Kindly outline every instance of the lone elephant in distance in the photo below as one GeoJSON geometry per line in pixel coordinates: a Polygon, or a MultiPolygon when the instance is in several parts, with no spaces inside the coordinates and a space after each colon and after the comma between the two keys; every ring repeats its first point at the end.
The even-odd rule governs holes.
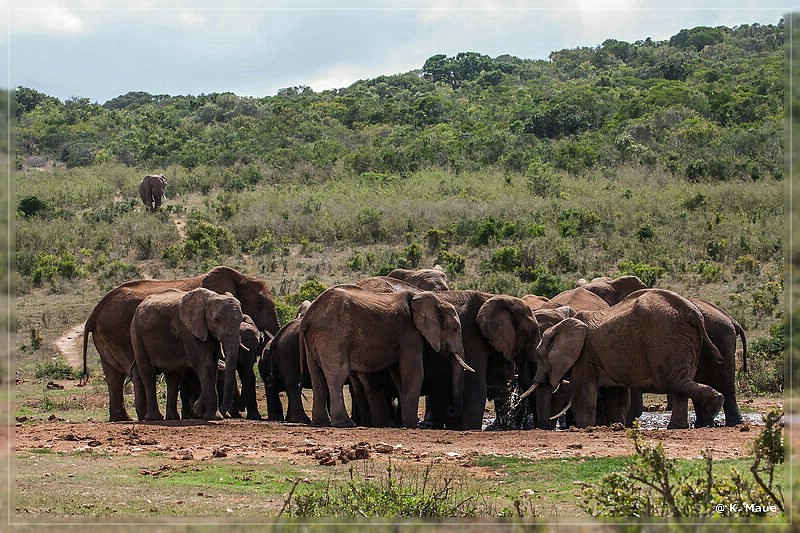
{"type": "Polygon", "coordinates": [[[236,381],[236,370],[241,342],[240,328],[244,316],[239,302],[231,293],[222,294],[203,288],[198,288],[191,291],[170,290],[149,296],[137,307],[130,328],[136,364],[146,396],[147,410],[144,419],[151,421],[164,419],[158,407],[155,377],[156,369],[164,372],[167,382],[167,419],[178,419],[177,402],[178,386],[185,370],[192,368],[200,379],[201,397],[195,404],[193,411],[207,420],[222,419],[221,413],[231,409],[236,381]],[[217,361],[220,355],[226,362],[223,400],[219,406],[216,388],[217,376],[217,361]]]}
{"type": "Polygon", "coordinates": [[[141,181],[139,185],[139,195],[147,211],[154,211],[160,209],[162,201],[164,197],[164,191],[167,185],[166,177],[162,174],[147,174],[141,181]]]}

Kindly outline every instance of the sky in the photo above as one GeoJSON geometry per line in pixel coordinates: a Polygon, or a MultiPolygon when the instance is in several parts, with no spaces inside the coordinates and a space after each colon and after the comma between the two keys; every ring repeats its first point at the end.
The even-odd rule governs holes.
{"type": "Polygon", "coordinates": [[[29,87],[63,100],[78,97],[101,103],[130,91],[144,91],[152,94],[193,95],[230,91],[240,96],[273,96],[282,88],[305,85],[317,91],[346,87],[356,81],[420,69],[428,57],[438,54],[454,55],[460,52],[477,52],[494,57],[504,54],[530,59],[546,59],[552,51],[583,46],[597,46],[609,38],[632,42],[645,39],[666,40],[684,27],[776,23],[793,5],[785,0],[672,1],[634,0],[563,0],[556,2],[512,0],[271,0],[188,0],[0,0],[0,10],[7,20],[0,20],[0,68],[8,73],[0,88],[29,87]]]}

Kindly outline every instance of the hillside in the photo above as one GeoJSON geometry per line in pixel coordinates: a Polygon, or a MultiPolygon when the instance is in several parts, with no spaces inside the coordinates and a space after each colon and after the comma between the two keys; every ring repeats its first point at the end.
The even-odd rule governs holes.
{"type": "Polygon", "coordinates": [[[318,93],[306,87],[286,88],[273,97],[249,98],[227,93],[193,96],[173,96],[131,92],[101,104],[78,98],[63,102],[30,88],[17,88],[17,340],[24,370],[56,352],[49,343],[84,319],[101,295],[116,284],[133,278],[184,276],[223,263],[266,278],[280,298],[285,319],[299,300],[329,285],[388,271],[396,267],[445,265],[454,288],[474,288],[499,293],[552,295],[573,285],[577,278],[634,273],[650,284],[713,300],[740,320],[752,339],[773,339],[783,319],[783,152],[783,21],[776,25],[686,29],[664,42],[607,40],[598,46],[556,51],[545,61],[467,53],[431,56],[418,71],[360,81],[346,88],[318,93]],[[165,172],[169,183],[164,208],[157,214],[144,213],[137,192],[138,181],[147,172],[165,172]]]}

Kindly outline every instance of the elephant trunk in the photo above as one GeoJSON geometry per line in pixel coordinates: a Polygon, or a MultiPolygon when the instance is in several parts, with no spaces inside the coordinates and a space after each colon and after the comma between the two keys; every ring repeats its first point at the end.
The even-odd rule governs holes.
{"type": "Polygon", "coordinates": [[[544,429],[549,430],[555,428],[555,422],[550,419],[551,415],[552,387],[549,383],[545,382],[543,383],[539,383],[535,390],[536,406],[536,425],[537,429],[544,429]]]}
{"type": "Polygon", "coordinates": [[[220,411],[224,417],[233,407],[233,400],[235,395],[236,383],[236,375],[239,353],[239,347],[241,339],[237,329],[237,335],[220,341],[220,347],[225,363],[224,385],[222,401],[220,407],[220,411]]]}
{"type": "Polygon", "coordinates": [[[453,403],[448,409],[447,416],[450,418],[458,418],[461,416],[463,409],[464,383],[464,377],[466,370],[463,360],[458,354],[454,353],[451,362],[451,385],[453,397],[453,403]]]}

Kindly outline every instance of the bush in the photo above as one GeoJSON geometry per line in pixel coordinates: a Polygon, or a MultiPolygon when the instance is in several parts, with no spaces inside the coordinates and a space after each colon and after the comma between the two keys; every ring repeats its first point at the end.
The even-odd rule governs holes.
{"type": "Polygon", "coordinates": [[[81,370],[75,369],[61,359],[52,359],[42,363],[37,363],[35,367],[35,377],[39,379],[79,379],[81,374],[81,370]]]}
{"type": "Polygon", "coordinates": [[[664,273],[664,268],[654,266],[644,263],[635,263],[632,261],[620,261],[617,266],[620,272],[620,275],[634,275],[638,277],[649,287],[654,287],[659,279],[664,273]]]}
{"type": "Polygon", "coordinates": [[[49,254],[39,256],[36,265],[32,268],[31,278],[35,286],[39,286],[44,281],[54,281],[60,277],[70,279],[76,277],[80,272],[76,257],[71,252],[64,252],[58,256],[49,254]]]}
{"type": "Polygon", "coordinates": [[[235,240],[230,230],[196,218],[191,216],[187,225],[186,238],[184,245],[183,253],[186,258],[191,259],[195,257],[199,257],[203,259],[213,259],[217,258],[221,255],[231,255],[235,247],[235,240]]]}
{"type": "Polygon", "coordinates": [[[436,263],[440,265],[444,265],[445,271],[450,278],[454,278],[464,273],[466,265],[466,259],[464,256],[444,250],[440,250],[438,254],[437,253],[436,263]]]}
{"type": "Polygon", "coordinates": [[[489,244],[490,240],[500,240],[514,237],[516,233],[516,225],[513,221],[498,220],[491,216],[482,219],[479,224],[472,238],[473,245],[480,246],[489,244]]]}
{"type": "Polygon", "coordinates": [[[754,444],[754,462],[750,469],[752,479],[746,478],[733,467],[726,477],[715,476],[713,461],[710,451],[704,453],[703,469],[680,468],[676,460],[667,458],[661,443],[655,445],[645,442],[636,424],[629,434],[634,442],[635,454],[631,463],[621,471],[608,474],[597,484],[586,489],[584,495],[584,510],[593,516],[638,518],[671,517],[766,516],[768,507],[773,506],[783,512],[784,504],[780,485],[773,486],[773,481],[784,477],[774,469],[784,462],[785,449],[780,421],[784,413],[772,411],[765,416],[765,426],[754,444]]]}
{"type": "Polygon", "coordinates": [[[48,217],[52,214],[52,210],[48,204],[35,196],[28,196],[20,199],[18,206],[17,211],[21,212],[26,219],[34,216],[48,217]]]}
{"type": "Polygon", "coordinates": [[[748,344],[748,371],[740,373],[739,378],[738,388],[750,394],[769,394],[782,393],[784,389],[784,382],[785,366],[784,361],[785,339],[785,320],[770,329],[770,337],[756,340],[748,344]]]}

